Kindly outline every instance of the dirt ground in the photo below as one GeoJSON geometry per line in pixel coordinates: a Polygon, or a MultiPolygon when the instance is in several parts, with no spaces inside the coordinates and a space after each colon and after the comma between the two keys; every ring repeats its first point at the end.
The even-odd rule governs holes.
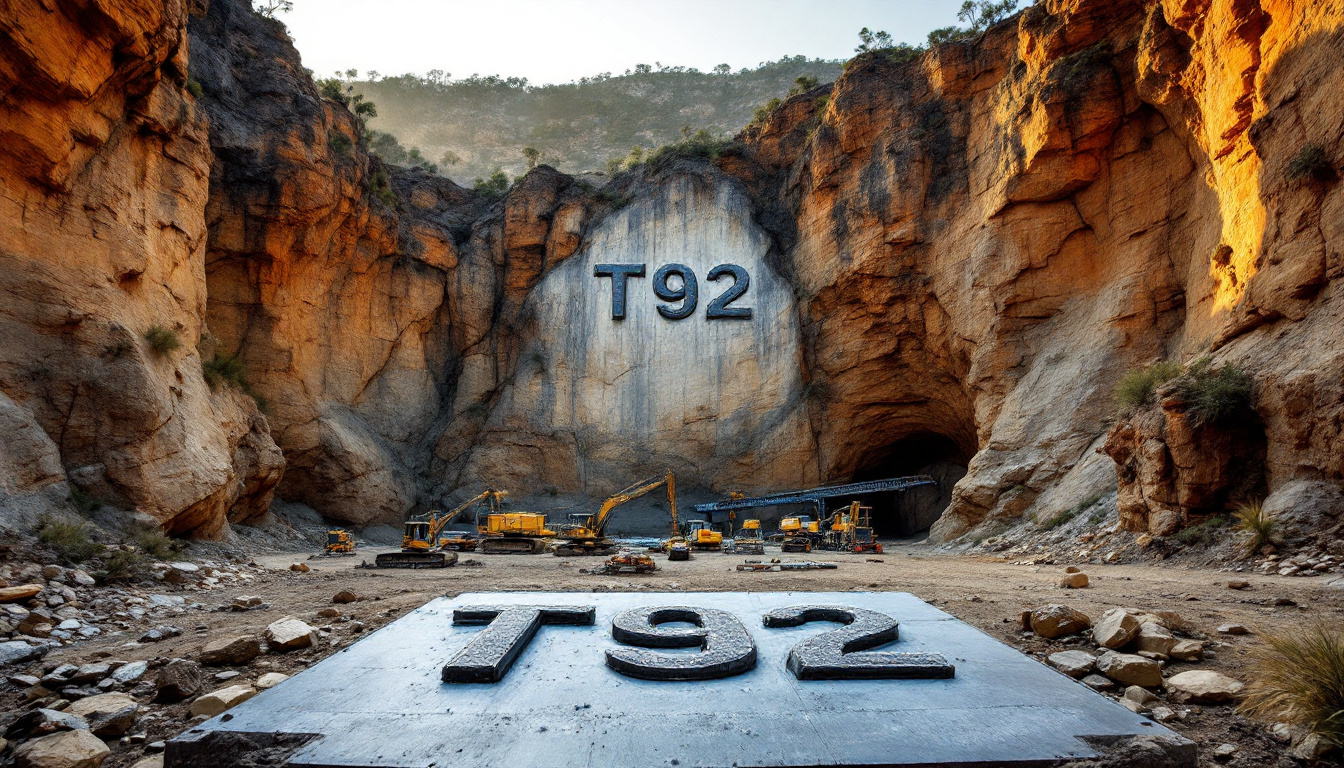
{"type": "MultiPolygon", "coordinates": [[[[1205,662],[1175,665],[1174,669],[1212,669],[1245,680],[1245,650],[1258,642],[1256,631],[1292,627],[1318,618],[1344,624],[1344,590],[1323,587],[1321,578],[1284,578],[1169,564],[1083,565],[1092,585],[1079,591],[1057,587],[1066,565],[1020,565],[987,557],[944,554],[924,545],[890,546],[882,556],[820,552],[784,555],[768,550],[766,557],[839,563],[837,570],[753,573],[734,570],[744,556],[698,552],[690,562],[668,562],[659,555],[657,573],[635,576],[603,576],[580,573],[601,559],[462,553],[459,565],[445,569],[383,571],[357,567],[382,549],[363,549],[353,557],[308,560],[309,551],[255,556],[255,562],[266,569],[244,588],[182,594],[209,606],[228,604],[235,592],[260,596],[270,607],[242,612],[196,610],[175,620],[185,634],[156,644],[127,644],[129,632],[104,635],[51,653],[46,663],[109,658],[131,660],[196,656],[205,640],[261,631],[281,616],[296,616],[331,633],[321,649],[266,656],[238,670],[242,675],[226,684],[249,682],[268,671],[295,672],[434,598],[476,591],[908,591],[1012,646],[1039,657],[1070,646],[1021,632],[1020,612],[1049,602],[1065,603],[1095,618],[1111,607],[1176,611],[1209,645],[1205,662]],[[1218,634],[1218,626],[1232,623],[1245,624],[1253,633],[1241,637],[1218,634]],[[352,590],[365,600],[334,607],[330,598],[341,590],[352,590]],[[1250,589],[1235,591],[1225,586],[1231,577],[1250,582],[1250,589]],[[295,561],[309,564],[312,572],[300,573],[288,569],[295,561]],[[320,609],[340,609],[341,617],[318,616],[320,609]]],[[[1274,766],[1288,747],[1270,738],[1267,725],[1246,720],[1229,707],[1172,706],[1184,717],[1167,725],[1201,744],[1201,765],[1274,766]],[[1229,762],[1215,763],[1209,753],[1224,742],[1241,748],[1229,762]]],[[[148,725],[146,743],[175,735],[190,724],[185,704],[156,710],[148,725]]],[[[110,766],[129,765],[144,754],[143,744],[120,744],[110,766]]],[[[0,697],[0,708],[22,705],[11,690],[0,697]]]]}

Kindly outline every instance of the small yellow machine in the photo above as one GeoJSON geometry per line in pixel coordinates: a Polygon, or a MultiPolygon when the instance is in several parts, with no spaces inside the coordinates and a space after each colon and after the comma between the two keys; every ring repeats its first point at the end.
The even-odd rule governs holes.
{"type": "Polygon", "coordinates": [[[693,549],[702,550],[722,550],[723,535],[721,532],[712,529],[707,521],[699,520],[688,523],[687,540],[693,549]]]}
{"type": "Polygon", "coordinates": [[[861,505],[859,501],[852,501],[849,506],[835,511],[830,518],[830,525],[825,537],[825,546],[829,549],[835,549],[858,553],[871,552],[882,554],[882,545],[876,541],[871,523],[871,507],[861,505]]]}
{"type": "Polygon", "coordinates": [[[559,533],[553,551],[556,556],[594,555],[614,554],[616,549],[615,542],[607,538],[605,532],[615,508],[665,485],[675,521],[675,483],[673,475],[669,473],[663,478],[652,477],[634,484],[618,492],[607,499],[596,513],[583,516],[583,521],[559,533]]]}
{"type": "Polygon", "coordinates": [[[492,512],[486,518],[486,526],[479,528],[480,532],[484,537],[479,544],[478,550],[485,554],[534,554],[544,552],[549,539],[556,536],[556,532],[547,528],[545,515],[536,513],[520,512],[492,512]]]}
{"type": "Polygon", "coordinates": [[[454,564],[457,559],[457,554],[431,551],[437,548],[442,549],[441,533],[466,509],[483,500],[490,499],[493,507],[497,505],[506,492],[488,489],[441,516],[435,510],[423,519],[413,519],[405,523],[401,552],[379,554],[375,559],[376,566],[382,568],[439,568],[454,564]]]}
{"type": "Polygon", "coordinates": [[[764,543],[761,533],[761,523],[759,519],[746,519],[733,539],[734,549],[737,553],[750,554],[764,554],[764,543]]]}
{"type": "Polygon", "coordinates": [[[327,535],[327,541],[321,556],[341,556],[354,554],[356,543],[351,533],[343,529],[330,529],[327,535]]]}
{"type": "Polygon", "coordinates": [[[785,552],[810,552],[815,542],[822,538],[820,523],[807,516],[784,517],[780,523],[780,534],[784,537],[780,548],[785,552]]]}

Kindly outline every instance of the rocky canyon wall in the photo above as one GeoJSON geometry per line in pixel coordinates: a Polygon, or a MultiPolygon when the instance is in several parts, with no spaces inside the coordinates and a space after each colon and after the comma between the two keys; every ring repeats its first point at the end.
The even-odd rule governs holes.
{"type": "Polygon", "coordinates": [[[1338,495],[1344,476],[1344,343],[1339,342],[1342,205],[1337,176],[1344,91],[1344,11],[1331,5],[1263,0],[1045,0],[976,38],[903,60],[884,50],[855,58],[839,81],[793,98],[722,151],[636,168],[611,179],[535,169],[499,199],[418,171],[386,167],[362,147],[360,119],[312,83],[282,25],[254,14],[242,0],[28,10],[1,19],[0,203],[7,213],[0,235],[0,413],[17,437],[0,451],[2,505],[34,510],[77,489],[159,519],[172,531],[210,535],[264,510],[273,492],[351,525],[385,524],[495,484],[525,499],[602,497],[640,476],[672,469],[691,492],[770,491],[843,480],[930,471],[943,481],[935,539],[996,531],[1026,516],[1046,519],[1117,486],[1126,526],[1163,533],[1233,502],[1229,476],[1253,474],[1271,509],[1338,495]],[[1243,368],[1254,382],[1251,413],[1236,430],[1205,434],[1185,428],[1174,400],[1117,421],[1112,390],[1127,370],[1159,360],[1208,356],[1243,368]],[[682,320],[657,312],[683,304],[653,295],[655,271],[675,261],[698,278],[699,306],[682,320]],[[731,281],[707,277],[721,263],[749,273],[751,319],[707,319],[708,305],[731,281]],[[645,277],[629,279],[626,317],[613,320],[611,264],[644,264],[645,277]],[[245,378],[211,388],[201,371],[211,361],[239,361],[245,378]],[[176,329],[184,348],[160,355],[143,338],[153,324],[176,329]]]}

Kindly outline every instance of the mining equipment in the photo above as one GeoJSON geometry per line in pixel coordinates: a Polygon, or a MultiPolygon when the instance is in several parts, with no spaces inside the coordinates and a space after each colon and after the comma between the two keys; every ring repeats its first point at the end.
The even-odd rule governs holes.
{"type": "Polygon", "coordinates": [[[464,511],[481,500],[489,498],[494,506],[507,493],[488,489],[455,508],[447,514],[440,516],[435,510],[425,516],[405,522],[401,552],[378,554],[374,564],[381,568],[440,568],[455,564],[458,558],[455,553],[442,551],[444,543],[452,539],[441,539],[440,534],[464,511]],[[441,550],[432,552],[436,547],[441,550]]]}
{"type": "Polygon", "coordinates": [[[605,532],[614,510],[621,505],[666,485],[669,503],[675,521],[675,486],[673,474],[669,473],[664,477],[652,477],[634,484],[609,497],[595,514],[581,515],[582,521],[559,533],[552,552],[557,556],[594,555],[606,555],[615,553],[615,542],[606,537],[605,532]]]}
{"type": "Polygon", "coordinates": [[[609,574],[638,574],[651,573],[657,569],[654,559],[646,553],[636,552],[627,550],[612,556],[605,562],[601,568],[593,571],[609,574]]]}
{"type": "Polygon", "coordinates": [[[535,554],[544,552],[550,539],[556,536],[556,532],[547,528],[545,515],[536,513],[520,512],[492,512],[487,517],[487,525],[479,529],[484,538],[480,540],[478,550],[484,554],[535,554]]]}
{"type": "Polygon", "coordinates": [[[816,543],[822,539],[821,526],[819,521],[814,520],[808,515],[781,518],[778,535],[782,538],[781,546],[782,552],[810,552],[816,543]]]}
{"type": "Polygon", "coordinates": [[[354,556],[356,544],[352,535],[345,529],[330,529],[327,534],[327,541],[322,552],[318,556],[354,556]]]}
{"type": "Polygon", "coordinates": [[[723,544],[723,533],[713,530],[707,521],[689,521],[686,540],[692,549],[717,551],[721,549],[723,544]]]}
{"type": "Polygon", "coordinates": [[[879,554],[883,552],[881,544],[876,541],[871,523],[871,507],[861,505],[859,501],[853,501],[846,507],[836,510],[829,519],[829,527],[823,540],[823,547],[830,549],[860,553],[871,552],[879,554]]]}
{"type": "Polygon", "coordinates": [[[746,519],[733,540],[733,548],[736,553],[747,554],[764,554],[764,544],[761,534],[761,523],[759,519],[746,519]]]}

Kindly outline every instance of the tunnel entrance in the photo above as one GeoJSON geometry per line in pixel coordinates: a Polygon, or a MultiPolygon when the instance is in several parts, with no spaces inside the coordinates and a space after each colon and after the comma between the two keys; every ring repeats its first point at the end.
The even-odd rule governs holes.
{"type": "Polygon", "coordinates": [[[949,505],[953,486],[966,474],[969,457],[958,443],[944,435],[929,431],[909,435],[871,454],[853,474],[852,481],[856,482],[914,475],[929,475],[938,481],[938,485],[918,488],[898,493],[874,494],[863,498],[862,503],[872,506],[873,531],[879,538],[917,538],[923,536],[949,505]]]}

